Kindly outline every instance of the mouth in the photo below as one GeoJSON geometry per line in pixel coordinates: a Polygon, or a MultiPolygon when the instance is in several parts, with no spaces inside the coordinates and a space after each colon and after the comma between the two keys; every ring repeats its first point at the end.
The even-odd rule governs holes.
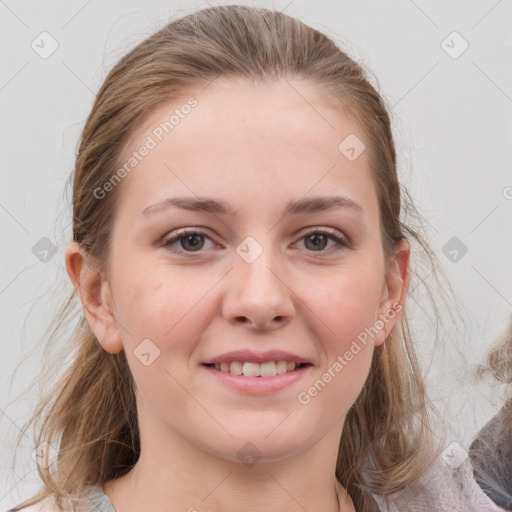
{"type": "Polygon", "coordinates": [[[204,364],[202,365],[218,372],[231,374],[236,376],[249,377],[259,377],[263,378],[274,377],[281,375],[297,372],[306,367],[312,366],[311,363],[294,362],[288,361],[281,360],[277,361],[270,361],[262,363],[246,361],[238,361],[204,364]]]}

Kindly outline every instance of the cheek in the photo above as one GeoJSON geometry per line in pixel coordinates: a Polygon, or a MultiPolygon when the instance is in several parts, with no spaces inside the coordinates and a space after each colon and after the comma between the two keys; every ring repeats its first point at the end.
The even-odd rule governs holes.
{"type": "Polygon", "coordinates": [[[153,410],[166,411],[170,403],[185,414],[201,414],[194,410],[195,405],[180,383],[187,382],[196,362],[193,356],[197,344],[211,320],[212,306],[208,293],[216,282],[212,276],[193,280],[182,272],[157,272],[155,267],[152,273],[147,271],[147,265],[143,266],[140,272],[136,265],[131,265],[130,280],[120,275],[112,277],[113,287],[116,291],[116,308],[124,350],[138,391],[144,395],[145,401],[152,406],[153,410]]]}
{"type": "Polygon", "coordinates": [[[212,275],[191,279],[189,273],[172,270],[159,271],[157,265],[152,266],[152,270],[148,270],[148,263],[134,259],[127,262],[122,273],[112,273],[112,285],[116,293],[115,300],[117,317],[121,328],[121,335],[125,348],[133,352],[143,340],[150,339],[162,352],[171,348],[174,353],[184,350],[192,352],[194,345],[194,334],[200,332],[210,321],[211,307],[207,294],[216,282],[212,275]]]}
{"type": "Polygon", "coordinates": [[[354,338],[371,329],[378,317],[378,310],[381,299],[383,280],[378,271],[354,267],[333,276],[322,285],[315,286],[309,294],[308,302],[310,307],[314,311],[325,326],[327,335],[325,339],[329,340],[327,346],[330,352],[346,350],[354,338]]]}
{"type": "Polygon", "coordinates": [[[313,382],[309,382],[299,397],[299,402],[304,405],[311,403],[322,412],[323,417],[329,416],[330,421],[335,421],[341,412],[346,413],[355,401],[361,390],[368,375],[373,355],[373,339],[375,335],[376,314],[381,297],[382,283],[381,275],[376,267],[356,265],[337,273],[327,280],[319,282],[308,294],[307,307],[313,314],[309,317],[314,319],[315,338],[322,340],[320,348],[322,355],[320,377],[313,382]]]}

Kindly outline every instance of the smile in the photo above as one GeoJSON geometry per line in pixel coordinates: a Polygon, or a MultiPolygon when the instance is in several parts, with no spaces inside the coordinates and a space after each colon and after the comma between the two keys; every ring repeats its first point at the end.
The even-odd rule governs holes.
{"type": "Polygon", "coordinates": [[[298,368],[309,365],[308,363],[298,363],[280,360],[282,361],[270,361],[262,363],[234,361],[230,363],[226,362],[211,364],[206,366],[214,368],[219,371],[233,374],[233,375],[249,377],[273,377],[277,375],[282,375],[288,372],[292,372],[298,368]]]}

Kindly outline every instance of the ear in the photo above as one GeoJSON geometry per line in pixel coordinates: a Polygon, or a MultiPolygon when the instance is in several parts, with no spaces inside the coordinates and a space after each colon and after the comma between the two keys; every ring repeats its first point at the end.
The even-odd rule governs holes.
{"type": "Polygon", "coordinates": [[[65,257],[66,269],[80,299],[86,319],[101,346],[109,353],[119,353],[123,348],[119,328],[115,314],[110,285],[104,276],[91,262],[91,258],[77,242],[70,242],[66,248],[65,257]]]}
{"type": "Polygon", "coordinates": [[[376,319],[376,323],[379,328],[379,332],[374,339],[374,346],[381,346],[387,338],[399,319],[404,305],[410,281],[410,246],[407,240],[401,240],[395,248],[395,252],[388,264],[383,291],[378,313],[380,315],[376,319]]]}

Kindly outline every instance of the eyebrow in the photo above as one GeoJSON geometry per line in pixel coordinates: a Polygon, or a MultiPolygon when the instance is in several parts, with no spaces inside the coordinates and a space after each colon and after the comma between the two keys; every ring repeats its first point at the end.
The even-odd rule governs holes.
{"type": "MultiPolygon", "coordinates": [[[[239,211],[232,208],[230,204],[222,200],[215,199],[210,197],[178,197],[168,198],[149,206],[142,211],[140,215],[144,217],[150,216],[171,206],[175,206],[187,210],[204,212],[235,217],[239,211]]],[[[349,208],[355,211],[359,214],[363,214],[364,212],[361,206],[349,198],[341,196],[315,196],[294,201],[290,201],[281,213],[282,217],[295,214],[306,214],[323,211],[331,210],[337,208],[349,208]]]]}

